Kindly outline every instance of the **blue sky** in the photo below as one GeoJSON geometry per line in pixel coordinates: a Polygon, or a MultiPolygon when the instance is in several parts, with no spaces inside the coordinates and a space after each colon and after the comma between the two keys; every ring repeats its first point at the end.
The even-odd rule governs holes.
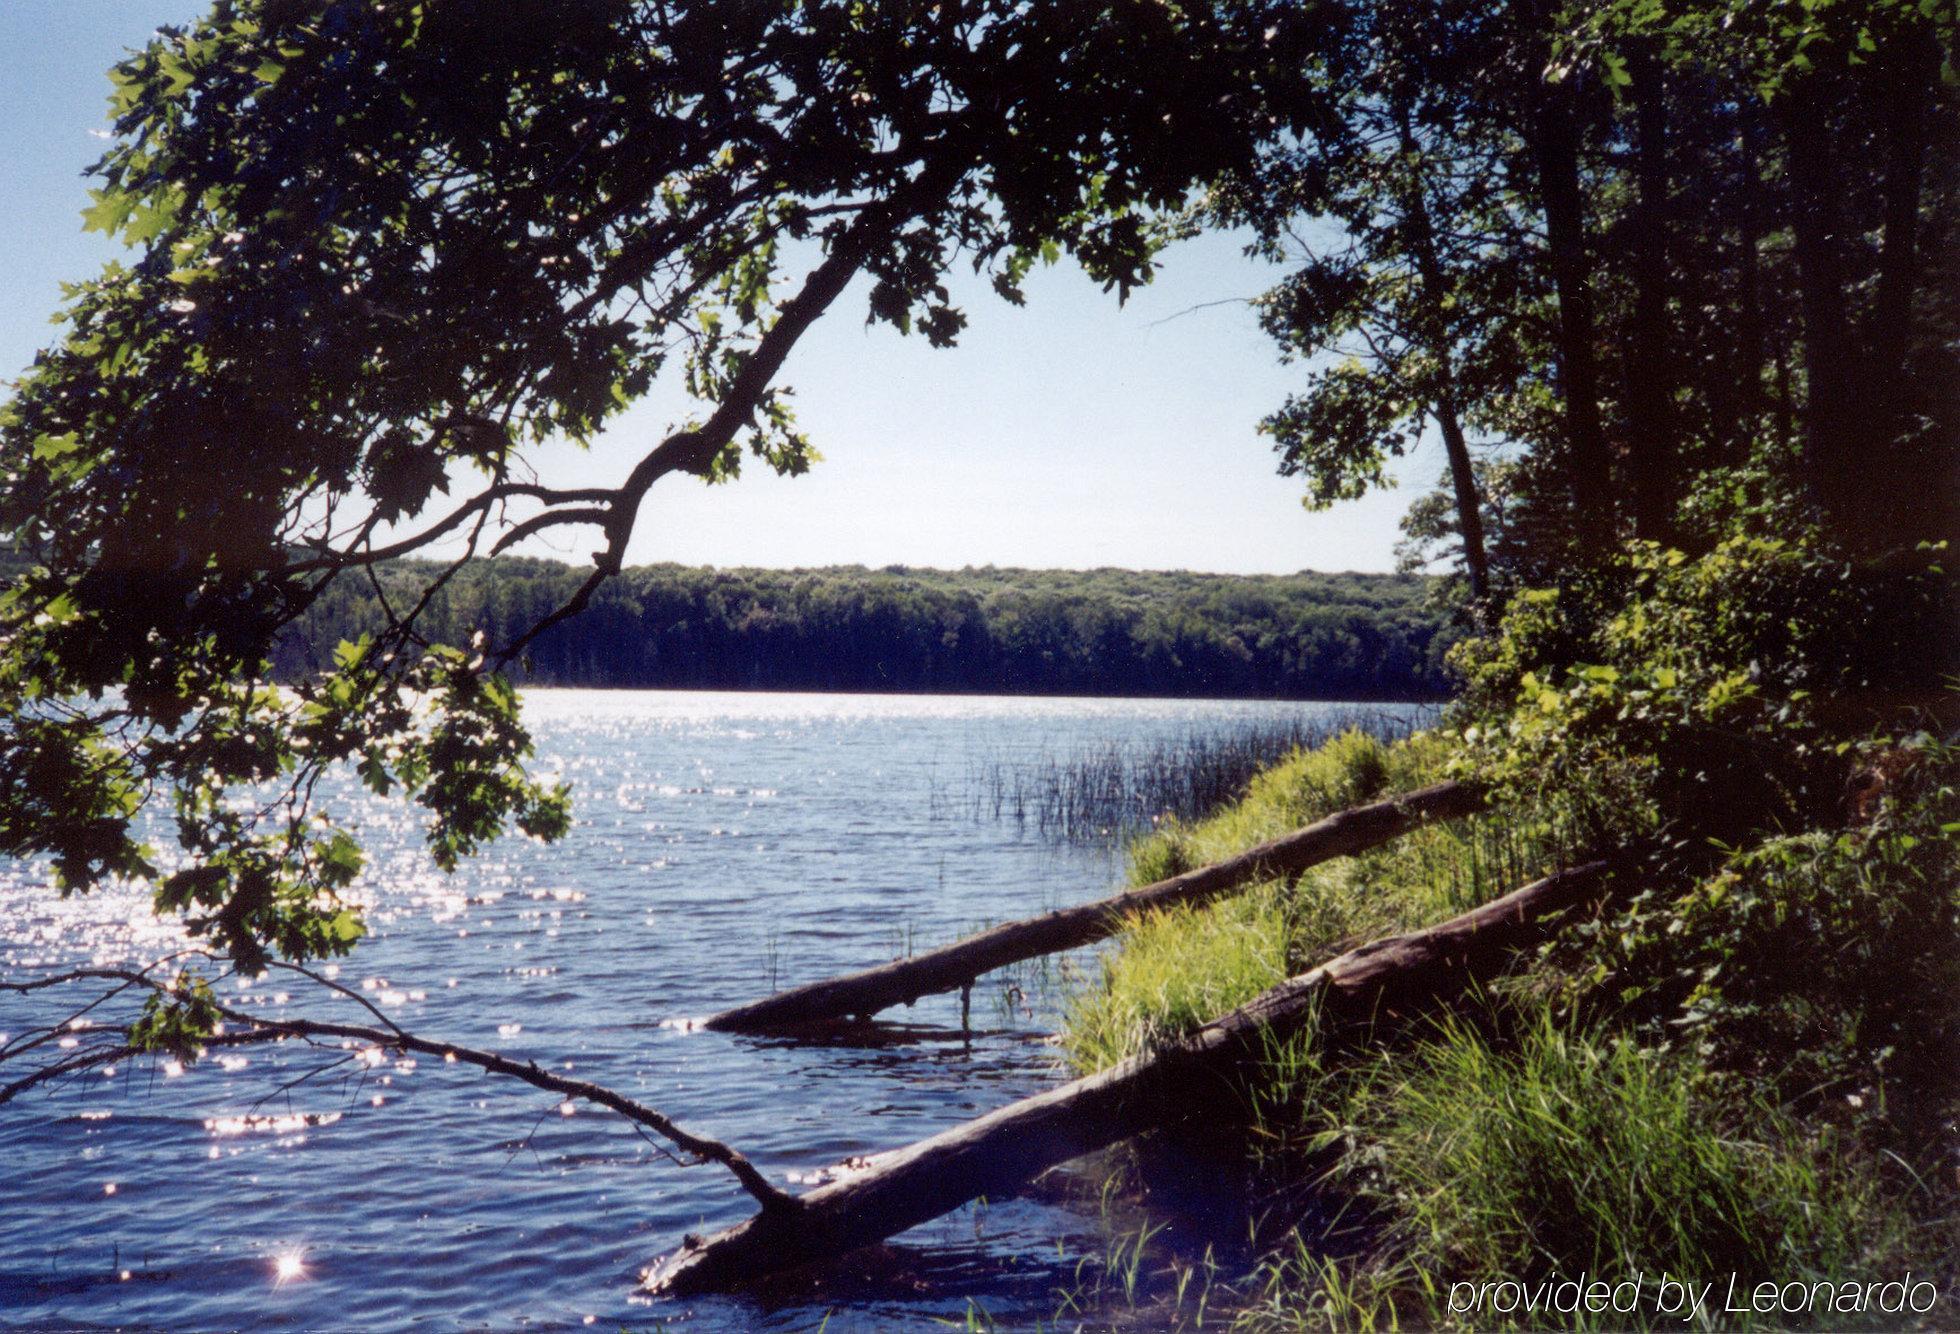
{"type": "MultiPolygon", "coordinates": [[[[1301,509],[1298,484],[1279,477],[1256,422],[1299,383],[1299,367],[1282,367],[1243,299],[1265,288],[1277,271],[1244,259],[1234,238],[1208,237],[1171,250],[1156,282],[1123,307],[1066,263],[1031,276],[1026,308],[1011,308],[973,280],[953,283],[971,321],[959,347],[945,352],[862,322],[863,292],[849,293],[797,348],[786,371],[802,421],[826,459],[804,478],[779,479],[753,467],[735,485],[711,488],[681,477],[661,482],[644,508],[629,559],[724,565],[882,564],[1174,568],[1227,572],[1390,569],[1398,517],[1443,466],[1433,444],[1404,464],[1402,488],[1316,514],[1301,509]]],[[[195,17],[203,0],[0,0],[0,274],[0,376],[12,377],[48,338],[60,280],[88,273],[115,252],[110,242],[80,232],[84,167],[102,152],[107,66],[159,24],[195,17]]],[[[552,450],[540,468],[579,483],[615,482],[662,432],[664,416],[651,406],[629,413],[588,456],[552,450]]],[[[530,551],[583,561],[589,542],[576,538],[530,551]]]]}

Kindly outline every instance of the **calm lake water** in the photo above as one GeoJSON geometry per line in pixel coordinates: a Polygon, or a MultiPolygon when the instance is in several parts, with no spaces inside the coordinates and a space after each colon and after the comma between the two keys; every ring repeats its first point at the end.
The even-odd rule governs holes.
{"type": "MultiPolygon", "coordinates": [[[[542,762],[575,782],[578,825],[560,845],[506,841],[449,877],[432,868],[410,810],[341,790],[328,803],[356,814],[373,858],[364,886],[374,931],[337,974],[422,1036],[494,1048],[613,1086],[741,1149],[779,1181],[917,1139],[1056,1082],[1053,1009],[1070,973],[986,978],[974,996],[974,1037],[961,1036],[956,996],[920,1001],[885,1046],[807,1045],[692,1031],[674,1025],[759,994],[945,941],[970,928],[1105,894],[1121,869],[1109,849],[1060,844],[1014,822],[974,816],[974,772],[1117,743],[1136,746],[1349,708],[1320,704],[538,690],[526,696],[542,762]]],[[[1081,1256],[1104,1248],[1095,1213],[1054,1199],[997,1200],[926,1225],[812,1285],[682,1304],[642,1297],[636,1275],[684,1236],[746,1217],[748,1199],[721,1168],[669,1162],[625,1121],[465,1067],[390,1059],[276,1089],[323,1064],[326,1054],[291,1044],[219,1054],[177,1077],[144,1064],[0,1106],[0,1323],[18,1327],[556,1327],[752,1329],[885,1329],[965,1316],[969,1299],[1008,1321],[1050,1317],[1081,1256]]],[[[169,951],[175,939],[134,893],[55,902],[35,868],[0,862],[0,975],[17,980],[82,964],[140,964],[169,951]]],[[[359,1007],[279,975],[226,988],[234,1002],[361,1022],[359,1007]]],[[[44,993],[0,999],[0,1034],[66,1014],[44,993]]]]}

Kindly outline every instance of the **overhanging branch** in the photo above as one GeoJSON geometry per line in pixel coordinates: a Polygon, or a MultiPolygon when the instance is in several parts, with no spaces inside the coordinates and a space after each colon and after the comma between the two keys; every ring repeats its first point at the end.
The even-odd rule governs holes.
{"type": "MultiPolygon", "coordinates": [[[[655,482],[673,472],[704,473],[752,419],[796,342],[842,293],[872,255],[896,238],[903,227],[926,211],[964,176],[968,162],[954,146],[941,145],[941,153],[915,178],[878,205],[865,208],[840,234],[747,356],[709,419],[703,424],[673,432],[646,454],[605,506],[605,547],[594,554],[595,568],[567,600],[504,646],[495,660],[506,665],[547,630],[584,610],[599,587],[622,568],[641,503],[655,482]]],[[[594,521],[586,513],[574,522],[594,521]]]]}
{"type": "MultiPolygon", "coordinates": [[[[767,1213],[797,1207],[794,1197],[770,1183],[743,1154],[723,1142],[691,1133],[658,1110],[597,1083],[556,1074],[532,1061],[519,1061],[494,1052],[421,1037],[391,1025],[387,1028],[305,1019],[274,1019],[207,1000],[202,1001],[227,1021],[245,1026],[240,1031],[219,1033],[200,1041],[205,1046],[231,1046],[288,1039],[333,1039],[366,1042],[378,1049],[410,1052],[475,1066],[490,1073],[509,1076],[543,1090],[605,1106],[658,1134],[698,1160],[717,1162],[729,1170],[767,1213]]],[[[26,982],[0,982],[0,990],[23,994],[83,981],[98,981],[145,989],[185,1003],[198,999],[187,989],[127,968],[84,968],[26,982]]],[[[121,1042],[56,1060],[0,1087],[0,1106],[33,1088],[84,1070],[151,1054],[146,1050],[121,1042]]],[[[17,1051],[0,1055],[0,1061],[15,1058],[17,1051]]]]}

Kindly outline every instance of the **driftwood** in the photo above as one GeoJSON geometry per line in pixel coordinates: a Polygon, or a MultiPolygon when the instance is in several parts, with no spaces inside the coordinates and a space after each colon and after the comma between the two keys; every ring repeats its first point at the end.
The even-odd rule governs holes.
{"type": "Polygon", "coordinates": [[[1017,962],[1088,945],[1114,935],[1128,918],[1151,909],[1208,903],[1252,884],[1377,847],[1424,823],[1461,817],[1477,811],[1483,802],[1475,788],[1459,783],[1445,783],[1338,813],[1224,861],[1097,901],[998,926],[920,955],[798,987],[714,1015],[704,1022],[707,1028],[739,1032],[787,1032],[849,1020],[927,995],[969,988],[983,973],[1017,962]]]}
{"type": "Polygon", "coordinates": [[[1587,901],[1600,888],[1608,864],[1596,862],[1549,876],[1442,924],[1364,945],[1287,982],[1176,1042],[874,1159],[865,1170],[774,1206],[706,1240],[695,1238],[647,1276],[652,1290],[681,1294],[726,1288],[761,1275],[828,1258],[880,1241],[979,1197],[1011,1192],[1045,1169],[1203,1109],[1208,1099],[1223,1094],[1231,1077],[1259,1059],[1271,1043],[1317,1023],[1324,1033],[1351,1030],[1459,990],[1474,973],[1547,936],[1559,911],[1587,901]]]}

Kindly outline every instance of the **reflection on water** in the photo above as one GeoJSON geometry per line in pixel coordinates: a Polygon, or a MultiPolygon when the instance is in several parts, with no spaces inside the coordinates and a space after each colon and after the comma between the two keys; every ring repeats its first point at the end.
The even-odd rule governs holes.
{"type": "MultiPolygon", "coordinates": [[[[613,1087],[739,1147],[777,1180],[805,1184],[1051,1083],[1054,967],[983,980],[964,1034],[956,996],[931,998],[820,1045],[701,1032],[689,1021],[769,989],[880,961],[990,923],[1105,893],[1116,870],[1106,849],[1057,847],[1008,823],[977,822],[937,800],[980,756],[1033,757],[1299,715],[1323,706],[1166,701],[539,691],[527,695],[540,763],[576,784],[578,825],[558,846],[507,840],[452,877],[432,868],[411,809],[341,786],[326,799],[357,822],[370,850],[371,939],[323,975],[419,1035],[491,1048],[613,1087]]],[[[24,1325],[321,1326],[643,1325],[678,1318],[688,1329],[806,1328],[836,1308],[831,1330],[915,1325],[928,1316],[961,1316],[970,1297],[998,1314],[1049,1315],[1078,1253],[1097,1246],[1094,1220],[1060,1200],[1008,1199],[939,1219],[817,1278],[679,1309],[636,1294],[634,1273],[684,1235],[743,1217],[748,1199],[718,1167],[680,1167],[622,1117],[448,1062],[293,1042],[219,1054],[194,1067],[128,1063],[0,1108],[0,1313],[24,1325]]],[[[133,891],[60,901],[34,867],[0,862],[0,973],[15,979],[72,967],[140,965],[182,944],[133,891]]],[[[279,971],[225,986],[227,1004],[373,1023],[360,1004],[279,971]]],[[[63,997],[0,998],[0,1033],[61,1019],[63,997]]]]}

